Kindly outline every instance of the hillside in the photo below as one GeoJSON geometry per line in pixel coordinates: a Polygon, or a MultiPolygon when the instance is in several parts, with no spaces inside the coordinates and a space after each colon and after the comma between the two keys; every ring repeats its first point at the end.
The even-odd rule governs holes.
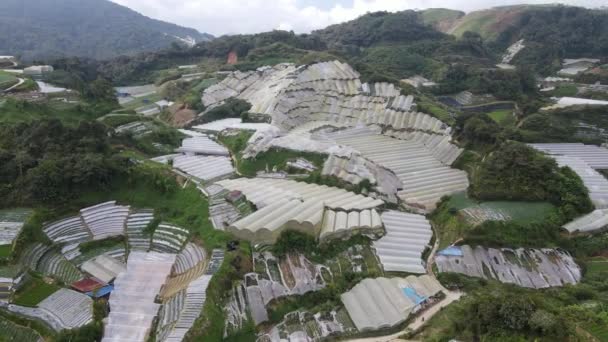
{"type": "Polygon", "coordinates": [[[158,50],[169,46],[174,42],[183,42],[194,43],[208,40],[213,37],[207,34],[202,34],[195,30],[149,18],[127,8],[105,0],[33,0],[29,1],[13,0],[0,1],[0,55],[19,55],[25,60],[53,58],[65,56],[74,56],[104,59],[115,57],[119,55],[129,55],[139,52],[158,50]]]}
{"type": "Polygon", "coordinates": [[[456,25],[459,20],[465,16],[464,12],[449,9],[441,8],[432,8],[420,12],[423,22],[442,32],[446,32],[456,25]]]}
{"type": "Polygon", "coordinates": [[[475,32],[481,35],[486,39],[495,38],[507,29],[516,24],[521,17],[528,9],[532,8],[532,6],[522,5],[517,6],[509,6],[499,7],[478,11],[471,12],[463,16],[455,21],[451,21],[447,24],[440,27],[441,31],[447,33],[457,36],[462,36],[463,32],[470,31],[475,32]]]}

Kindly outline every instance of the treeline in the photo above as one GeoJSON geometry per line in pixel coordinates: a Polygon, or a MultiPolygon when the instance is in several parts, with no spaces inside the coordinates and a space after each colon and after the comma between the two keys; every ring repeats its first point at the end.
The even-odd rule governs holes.
{"type": "Polygon", "coordinates": [[[511,26],[500,34],[495,43],[502,51],[513,42],[525,38],[527,47],[518,55],[514,61],[517,65],[528,65],[533,66],[543,74],[549,74],[557,70],[560,66],[561,59],[566,58],[594,57],[599,58],[608,54],[608,14],[606,11],[559,5],[557,6],[541,6],[533,7],[523,12],[520,18],[511,26]]]}
{"type": "Polygon", "coordinates": [[[83,190],[102,188],[110,183],[112,179],[123,174],[128,161],[113,154],[105,126],[99,123],[84,121],[74,127],[65,126],[58,120],[40,120],[35,122],[0,126],[0,206],[38,203],[54,205],[72,198],[83,190]]]}

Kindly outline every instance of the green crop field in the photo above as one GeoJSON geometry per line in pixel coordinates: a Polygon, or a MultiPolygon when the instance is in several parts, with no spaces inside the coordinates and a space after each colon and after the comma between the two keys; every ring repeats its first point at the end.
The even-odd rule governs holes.
{"type": "Polygon", "coordinates": [[[36,278],[32,278],[23,288],[16,293],[13,303],[19,305],[29,307],[34,307],[43,300],[49,296],[57,291],[59,287],[55,285],[45,283],[43,280],[36,278]]]}
{"type": "Polygon", "coordinates": [[[12,245],[1,245],[0,248],[0,259],[5,259],[9,257],[12,251],[12,245]]]}
{"type": "Polygon", "coordinates": [[[12,74],[0,71],[0,89],[6,89],[16,84],[18,81],[17,77],[16,77],[12,74]]]}
{"type": "Polygon", "coordinates": [[[490,118],[491,118],[497,123],[502,125],[506,124],[510,121],[514,121],[513,115],[513,111],[508,109],[503,109],[505,110],[499,110],[493,111],[487,114],[490,118]]]}

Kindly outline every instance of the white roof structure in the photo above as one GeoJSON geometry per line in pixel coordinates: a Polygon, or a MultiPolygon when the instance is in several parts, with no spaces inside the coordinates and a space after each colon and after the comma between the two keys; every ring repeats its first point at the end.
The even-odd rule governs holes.
{"type": "Polygon", "coordinates": [[[568,223],[563,226],[569,233],[591,233],[599,231],[605,229],[608,225],[608,209],[598,209],[586,215],[580,217],[568,223]]]}
{"type": "Polygon", "coordinates": [[[374,232],[383,231],[382,221],[377,211],[373,209],[346,211],[337,211],[329,209],[326,209],[324,213],[319,235],[319,240],[325,240],[331,238],[345,237],[358,232],[372,233],[374,232]]]}
{"type": "Polygon", "coordinates": [[[39,75],[45,73],[53,72],[54,68],[52,66],[48,65],[36,65],[25,68],[24,69],[24,73],[30,75],[39,75]]]}
{"type": "Polygon", "coordinates": [[[578,283],[581,279],[582,275],[579,267],[568,253],[560,250],[550,249],[501,249],[485,248],[480,246],[473,248],[465,245],[460,247],[452,247],[460,250],[460,256],[456,253],[444,254],[440,251],[435,259],[439,272],[449,272],[460,273],[475,277],[496,279],[504,283],[510,283],[529,288],[545,288],[578,283]]]}
{"type": "Polygon", "coordinates": [[[0,245],[11,245],[15,239],[16,239],[24,225],[24,222],[12,222],[0,221],[0,245]]]}
{"type": "Polygon", "coordinates": [[[589,191],[589,196],[596,208],[601,209],[608,209],[608,180],[594,169],[605,169],[608,165],[608,158],[607,149],[593,145],[573,144],[531,144],[532,147],[538,150],[549,154],[555,159],[559,166],[568,166],[579,176],[589,191]]]}
{"type": "Polygon", "coordinates": [[[150,248],[151,238],[148,234],[144,234],[146,229],[154,219],[154,210],[139,210],[131,213],[128,218],[126,224],[126,230],[128,239],[129,247],[131,251],[135,250],[146,251],[150,248]]]}
{"type": "Polygon", "coordinates": [[[507,64],[511,63],[511,62],[519,52],[525,48],[524,39],[521,39],[513,44],[508,48],[503,56],[502,60],[502,64],[507,64]]]}
{"type": "Polygon", "coordinates": [[[168,276],[175,261],[176,255],[163,253],[151,252],[147,253],[135,251],[130,254],[126,272],[119,274],[114,283],[115,288],[109,298],[110,312],[105,325],[103,342],[146,341],[153,321],[157,315],[160,304],[155,304],[155,299],[168,276]]]}
{"type": "Polygon", "coordinates": [[[431,211],[435,208],[441,197],[466,190],[469,184],[466,171],[453,169],[448,166],[461,154],[462,150],[451,144],[449,136],[414,134],[413,140],[401,140],[375,134],[366,129],[357,129],[332,135],[337,142],[353,147],[360,152],[362,156],[391,171],[402,181],[403,188],[397,195],[407,204],[413,207],[431,211]]]}
{"type": "Polygon", "coordinates": [[[583,98],[565,97],[557,99],[557,104],[547,107],[541,109],[545,110],[549,110],[553,109],[566,108],[572,106],[608,106],[608,101],[595,100],[583,98]]]}
{"type": "Polygon", "coordinates": [[[210,138],[205,136],[195,137],[187,138],[182,141],[182,146],[176,150],[179,152],[190,154],[217,155],[229,156],[229,152],[227,148],[219,144],[210,138]]]}
{"type": "Polygon", "coordinates": [[[387,211],[381,215],[382,221],[386,230],[386,235],[372,244],[375,250],[385,271],[403,272],[421,274],[426,272],[421,258],[424,251],[429,245],[433,232],[429,221],[422,215],[411,214],[395,211],[387,211]]]}
{"type": "Polygon", "coordinates": [[[225,178],[231,176],[235,171],[230,158],[225,156],[198,156],[180,155],[173,158],[173,167],[184,172],[189,175],[206,182],[212,181],[225,178]]]}
{"type": "Polygon", "coordinates": [[[540,151],[550,155],[564,156],[578,158],[584,161],[591,167],[595,169],[608,169],[608,150],[607,148],[594,145],[585,145],[581,143],[542,143],[538,144],[530,144],[530,146],[540,151]]]}
{"type": "Polygon", "coordinates": [[[320,229],[326,207],[344,211],[372,209],[383,204],[383,201],[355,194],[342,189],[282,179],[258,178],[252,179],[242,178],[231,180],[224,180],[217,183],[228,190],[238,190],[244,193],[249,201],[256,205],[258,211],[232,224],[227,230],[244,239],[259,242],[274,242],[284,229],[293,229],[316,235],[320,229]]]}
{"type": "Polygon", "coordinates": [[[272,126],[270,124],[262,123],[243,123],[241,118],[229,118],[227,119],[223,119],[200,125],[194,126],[191,128],[204,132],[218,133],[227,129],[233,129],[254,131],[267,130],[272,126]]]}
{"type": "Polygon", "coordinates": [[[574,76],[581,72],[588,70],[596,64],[600,62],[600,59],[584,58],[578,59],[564,59],[563,64],[563,68],[558,72],[559,74],[568,75],[574,76]]]}
{"type": "Polygon", "coordinates": [[[589,197],[597,209],[608,209],[608,180],[598,172],[591,167],[583,159],[561,156],[555,156],[557,163],[561,166],[569,166],[574,172],[578,174],[589,191],[589,197]]]}
{"type": "Polygon", "coordinates": [[[116,201],[110,201],[87,208],[81,209],[80,212],[82,219],[92,234],[94,240],[99,240],[114,236],[125,235],[125,223],[129,214],[130,208],[129,206],[121,206],[116,204],[116,201]]]}
{"type": "Polygon", "coordinates": [[[351,290],[341,295],[341,299],[348,313],[358,330],[362,332],[392,327],[405,321],[411,313],[416,312],[429,298],[438,295],[442,290],[441,285],[434,279],[427,275],[418,277],[412,276],[405,278],[368,278],[363,280],[351,290]]]}
{"type": "Polygon", "coordinates": [[[201,314],[206,298],[206,291],[209,285],[212,275],[205,274],[195,280],[188,286],[182,306],[177,319],[165,338],[160,339],[159,341],[176,342],[182,342],[187,333],[201,314]]]}
{"type": "Polygon", "coordinates": [[[126,271],[126,266],[121,262],[111,257],[104,255],[99,256],[85,262],[81,267],[82,270],[97,279],[104,283],[109,283],[116,278],[118,274],[126,271]]]}
{"type": "Polygon", "coordinates": [[[8,305],[8,310],[23,315],[41,320],[56,331],[61,331],[65,329],[73,329],[81,327],[90,323],[93,321],[93,300],[88,296],[72,290],[62,288],[55,292],[38,304],[37,308],[24,307],[16,305],[8,305]]]}

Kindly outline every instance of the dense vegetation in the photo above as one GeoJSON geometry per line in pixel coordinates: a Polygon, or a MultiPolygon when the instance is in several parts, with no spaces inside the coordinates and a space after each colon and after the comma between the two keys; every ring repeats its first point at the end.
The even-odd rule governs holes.
{"type": "Polygon", "coordinates": [[[485,158],[474,178],[469,191],[475,197],[485,200],[495,200],[500,199],[530,201],[548,201],[559,207],[561,213],[567,221],[581,214],[591,211],[593,206],[588,196],[588,191],[578,176],[570,169],[566,167],[559,168],[554,159],[545,156],[530,147],[520,143],[511,142],[503,144],[500,148],[485,158]]]}
{"type": "Polygon", "coordinates": [[[148,18],[127,8],[109,1],[87,0],[31,0],[26,2],[19,0],[3,0],[0,4],[0,50],[8,54],[20,55],[24,60],[29,60],[67,56],[78,56],[104,59],[121,55],[167,48],[170,44],[178,41],[174,36],[183,38],[191,37],[199,41],[210,39],[209,35],[201,34],[195,30],[148,18]]]}
{"type": "Polygon", "coordinates": [[[102,124],[91,122],[83,122],[75,127],[66,126],[58,120],[42,120],[26,123],[0,126],[0,205],[14,205],[24,203],[54,203],[75,196],[85,189],[92,187],[101,188],[122,173],[125,161],[114,155],[109,143],[106,129],[102,124]]]}

